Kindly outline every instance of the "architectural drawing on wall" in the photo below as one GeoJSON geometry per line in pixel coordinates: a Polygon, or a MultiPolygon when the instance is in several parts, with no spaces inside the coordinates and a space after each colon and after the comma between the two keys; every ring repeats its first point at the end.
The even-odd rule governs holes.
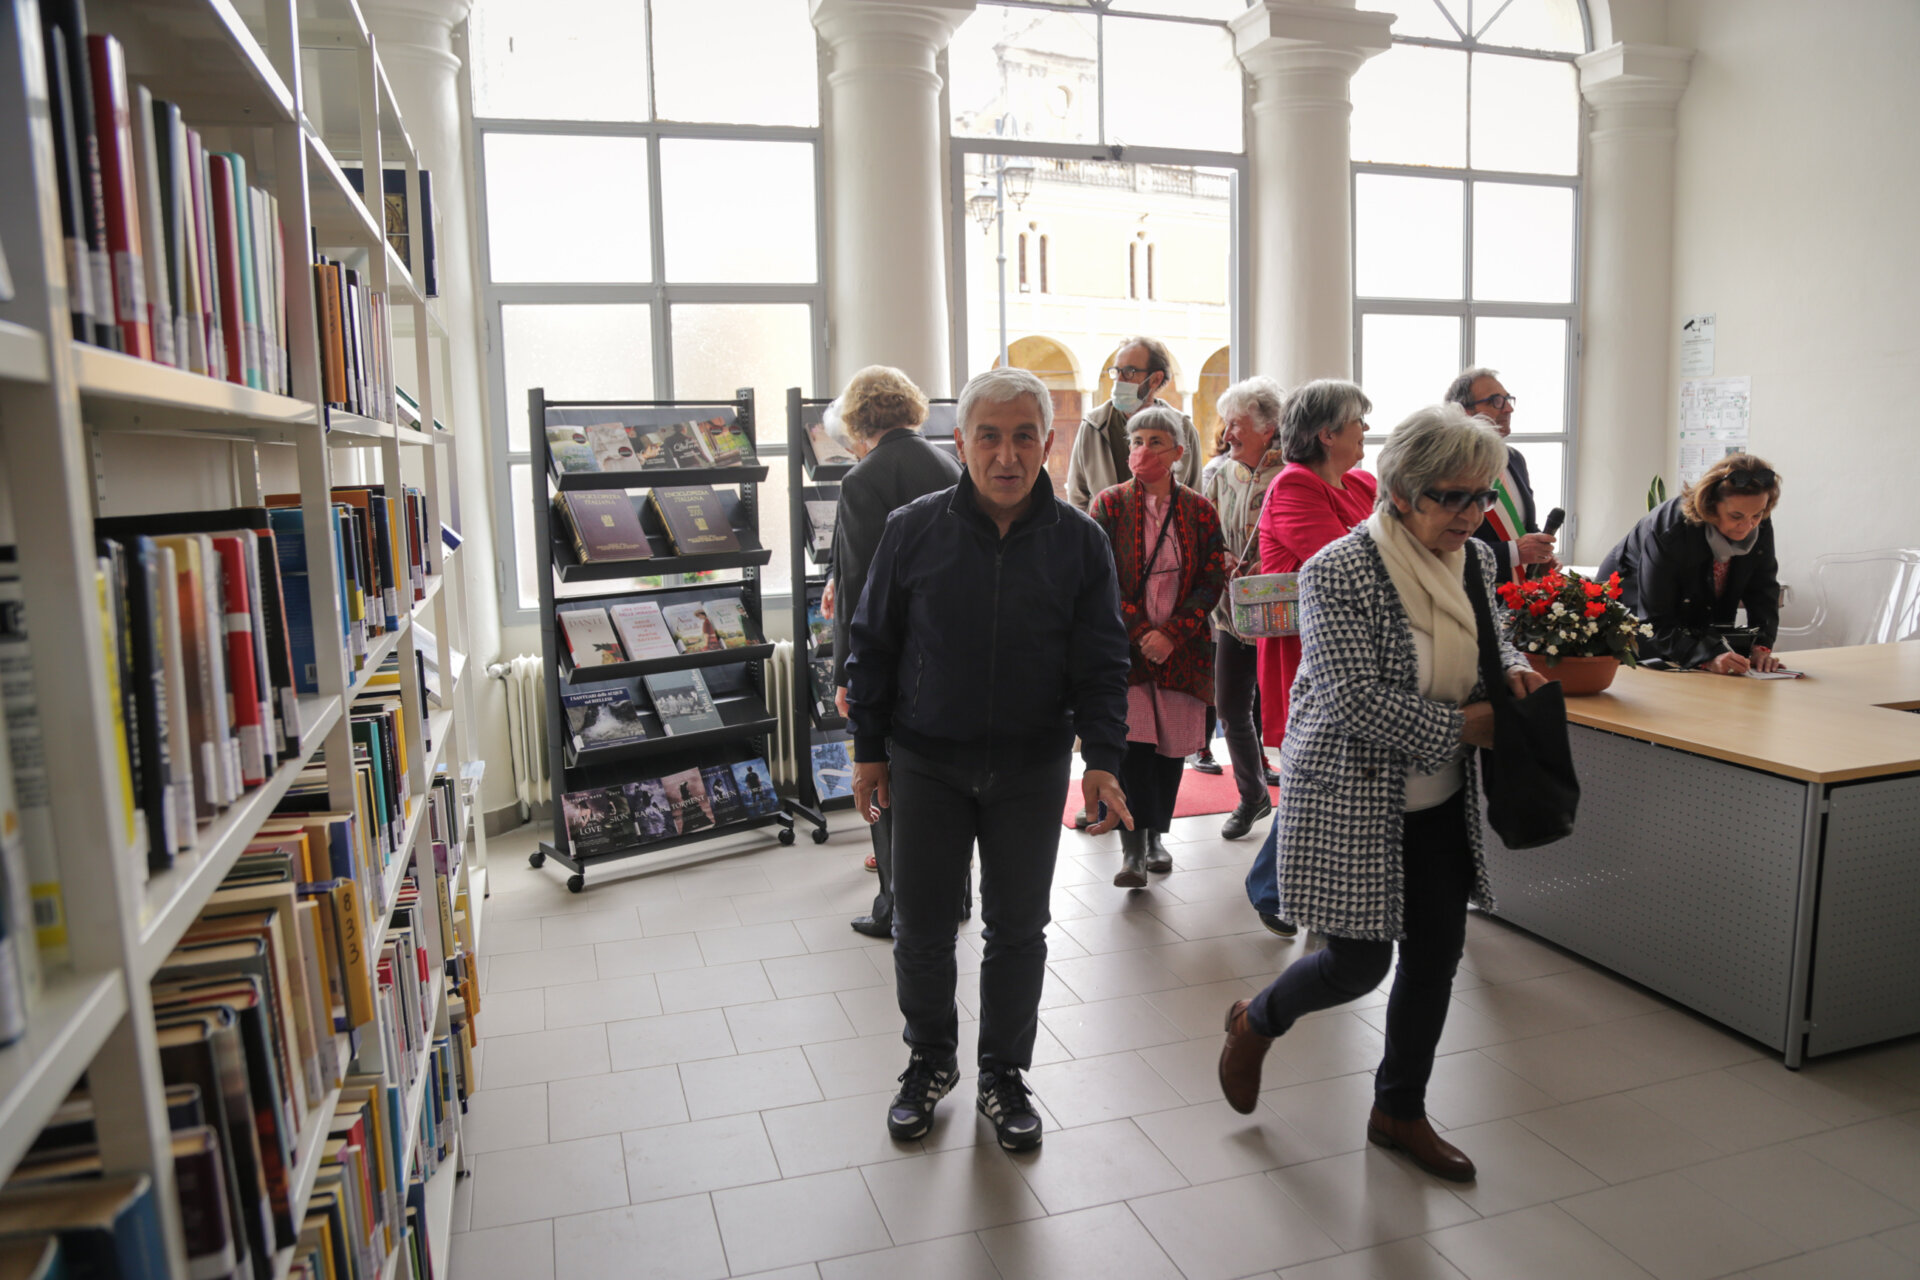
{"type": "Polygon", "coordinates": [[[1750,376],[1682,379],[1680,398],[1680,454],[1679,477],[1682,486],[1692,483],[1717,459],[1731,453],[1744,452],[1748,447],[1751,386],[1750,376]]]}

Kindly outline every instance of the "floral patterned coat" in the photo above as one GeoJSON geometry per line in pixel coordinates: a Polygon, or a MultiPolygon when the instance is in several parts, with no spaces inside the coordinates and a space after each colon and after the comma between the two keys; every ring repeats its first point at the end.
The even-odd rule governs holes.
{"type": "Polygon", "coordinates": [[[1214,644],[1208,615],[1226,588],[1227,555],[1214,506],[1193,489],[1176,483],[1173,488],[1173,526],[1167,537],[1178,542],[1182,565],[1177,604],[1167,623],[1160,628],[1175,644],[1166,664],[1150,664],[1140,652],[1140,640],[1154,628],[1147,618],[1143,587],[1143,565],[1151,550],[1148,537],[1159,534],[1145,519],[1146,488],[1134,479],[1104,490],[1095,497],[1088,513],[1106,532],[1112,544],[1122,603],[1122,619],[1133,647],[1129,685],[1153,683],[1212,705],[1214,644]]]}

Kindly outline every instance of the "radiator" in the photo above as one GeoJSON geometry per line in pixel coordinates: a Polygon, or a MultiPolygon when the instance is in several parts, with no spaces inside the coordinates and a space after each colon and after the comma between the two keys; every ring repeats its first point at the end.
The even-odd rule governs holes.
{"type": "Polygon", "coordinates": [[[489,675],[504,682],[512,768],[519,812],[523,821],[532,817],[535,806],[551,803],[552,796],[544,704],[544,680],[542,660],[538,655],[521,654],[508,661],[488,666],[489,675]]]}
{"type": "Polygon", "coordinates": [[[777,720],[776,728],[770,739],[771,759],[769,763],[776,785],[796,785],[798,778],[796,760],[807,744],[807,726],[796,723],[794,714],[795,646],[792,641],[782,640],[776,644],[774,654],[764,663],[766,696],[777,720]]]}

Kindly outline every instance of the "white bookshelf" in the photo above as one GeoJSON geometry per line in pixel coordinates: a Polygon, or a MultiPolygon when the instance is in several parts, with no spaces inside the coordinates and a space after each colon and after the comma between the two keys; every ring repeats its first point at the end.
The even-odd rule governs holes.
{"type": "MultiPolygon", "coordinates": [[[[431,633],[442,697],[426,718],[408,716],[402,848],[372,887],[373,952],[387,936],[409,862],[419,855],[420,937],[439,973],[438,893],[467,894],[470,932],[477,944],[485,837],[471,803],[467,852],[444,887],[434,877],[426,817],[435,769],[443,766],[460,787],[476,747],[463,558],[449,549],[396,630],[372,642],[357,672],[341,642],[333,555],[310,556],[313,626],[319,647],[319,693],[301,698],[302,749],[201,831],[195,848],[141,883],[119,814],[117,748],[101,646],[61,640],[102,633],[93,580],[95,516],[259,504],[265,493],[299,491],[309,545],[330,546],[329,492],[336,483],[410,484],[424,493],[429,531],[456,522],[454,434],[328,410],[323,402],[311,272],[303,270],[311,228],[323,254],[349,262],[389,302],[396,381],[416,399],[423,427],[447,416],[447,328],[419,287],[424,237],[416,226],[407,263],[385,241],[381,170],[404,164],[417,212],[420,164],[357,0],[266,4],[256,26],[229,0],[88,0],[88,29],[115,35],[126,48],[129,79],[178,104],[188,125],[247,158],[249,182],[275,193],[285,231],[291,396],[253,390],[72,341],[36,0],[17,0],[0,13],[0,234],[17,292],[0,307],[0,499],[18,554],[34,656],[72,961],[47,973],[24,1039],[0,1052],[0,1180],[5,1178],[83,1073],[92,1085],[106,1168],[151,1176],[175,1278],[187,1280],[149,982],[302,770],[324,748],[335,810],[353,802],[347,710],[388,655],[399,654],[400,691],[409,708],[422,705],[413,651],[431,633]],[[322,141],[301,75],[301,52],[308,44],[356,66],[356,104],[329,103],[326,117],[337,131],[343,105],[359,107],[358,148],[322,141]],[[116,449],[156,436],[197,462],[126,473],[116,449]],[[210,501],[203,492],[205,473],[226,474],[229,491],[210,501]],[[131,511],[105,506],[107,493],[139,496],[131,511]],[[353,191],[342,165],[360,167],[368,193],[353,191]]],[[[298,1137],[293,1170],[294,1219],[302,1218],[319,1170],[337,1087],[312,1111],[298,1137]]],[[[444,1275],[461,1147],[455,1134],[452,1156],[428,1179],[427,1249],[444,1275]]],[[[428,1079],[423,1057],[391,1070],[402,1086],[406,1150],[421,1127],[428,1079]]],[[[449,1030],[445,983],[430,983],[431,1039],[449,1030]]],[[[404,1239],[383,1262],[383,1275],[406,1274],[404,1239]]],[[[275,1276],[289,1274],[293,1250],[275,1255],[275,1276]]],[[[365,1035],[362,1058],[378,1055],[378,1036],[365,1035]]]]}

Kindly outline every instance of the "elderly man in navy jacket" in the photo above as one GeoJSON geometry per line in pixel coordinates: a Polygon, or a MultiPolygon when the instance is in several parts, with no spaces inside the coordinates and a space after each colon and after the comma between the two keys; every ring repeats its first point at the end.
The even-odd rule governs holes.
{"type": "Polygon", "coordinates": [[[1096,834],[1133,823],[1115,774],[1125,749],[1129,647],[1109,544],[1092,519],[1054,496],[1044,464],[1052,443],[1050,396],[1036,376],[1005,368],[974,377],[960,396],[958,438],[965,470],[957,486],[921,497],[889,516],[852,624],[848,701],[854,742],[856,808],[871,823],[885,807],[894,815],[895,980],[911,1057],[887,1116],[891,1135],[908,1142],[929,1132],[935,1105],[958,1081],[955,947],[964,883],[975,842],[979,845],[984,952],[980,972],[979,1107],[1009,1151],[1029,1149],[1041,1141],[1041,1125],[1021,1075],[1030,1065],[1045,967],[1050,892],[1076,731],[1086,768],[1081,791],[1096,834]]]}

